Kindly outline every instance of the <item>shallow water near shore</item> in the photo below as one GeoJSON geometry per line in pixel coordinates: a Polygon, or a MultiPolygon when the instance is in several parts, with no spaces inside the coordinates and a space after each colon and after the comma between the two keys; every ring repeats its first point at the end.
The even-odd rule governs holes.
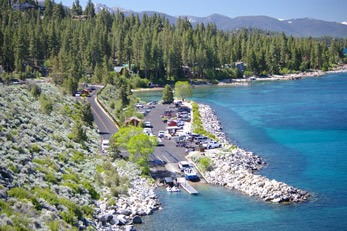
{"type": "MultiPolygon", "coordinates": [[[[217,87],[195,88],[193,92],[194,96],[193,100],[210,105],[216,112],[224,127],[224,131],[231,140],[241,147],[254,152],[265,159],[268,165],[258,173],[312,193],[309,202],[298,204],[285,204],[275,205],[256,198],[251,198],[240,193],[221,187],[209,185],[200,185],[196,187],[201,194],[197,196],[191,196],[184,192],[176,194],[170,194],[159,188],[158,193],[163,209],[143,219],[144,224],[137,226],[138,230],[318,230],[347,230],[347,73],[342,73],[294,81],[257,82],[247,87],[217,87]]],[[[160,92],[142,92],[135,94],[145,100],[158,100],[162,97],[160,92]]]]}

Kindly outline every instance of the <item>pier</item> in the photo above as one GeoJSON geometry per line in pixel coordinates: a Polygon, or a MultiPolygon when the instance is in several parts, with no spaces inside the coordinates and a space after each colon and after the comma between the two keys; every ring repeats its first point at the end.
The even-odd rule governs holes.
{"type": "Polygon", "coordinates": [[[178,180],[177,181],[183,188],[184,189],[190,194],[192,195],[196,195],[200,193],[195,189],[187,182],[185,178],[181,177],[176,179],[178,180]]]}

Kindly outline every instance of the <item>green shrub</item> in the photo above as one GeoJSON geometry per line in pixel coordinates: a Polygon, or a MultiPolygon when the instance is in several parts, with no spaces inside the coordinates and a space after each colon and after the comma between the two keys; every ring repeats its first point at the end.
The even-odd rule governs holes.
{"type": "Polygon", "coordinates": [[[116,203],[114,199],[112,198],[108,200],[107,205],[110,206],[114,206],[116,203]]]}
{"type": "Polygon", "coordinates": [[[204,172],[204,171],[208,171],[210,169],[211,165],[211,159],[208,157],[204,157],[200,158],[199,162],[198,162],[200,170],[204,172]]]}
{"type": "Polygon", "coordinates": [[[26,189],[19,187],[15,187],[8,191],[8,195],[12,197],[14,197],[20,199],[26,199],[30,198],[30,194],[31,195],[26,189]]]}
{"type": "Polygon", "coordinates": [[[97,172],[94,177],[95,183],[100,186],[104,184],[104,180],[102,176],[99,172],[97,172]]]}
{"type": "Polygon", "coordinates": [[[72,189],[75,194],[80,194],[81,192],[79,188],[79,185],[74,183],[67,182],[66,181],[63,185],[68,187],[72,189]]]}
{"type": "Polygon", "coordinates": [[[83,128],[82,124],[78,121],[73,124],[71,135],[70,134],[71,138],[74,142],[81,143],[84,141],[87,141],[87,137],[86,133],[83,128]]]}
{"type": "Polygon", "coordinates": [[[13,210],[9,207],[8,203],[4,201],[1,199],[0,200],[0,214],[4,213],[8,215],[9,217],[13,212],[13,210]]]}
{"type": "Polygon", "coordinates": [[[109,170],[113,169],[112,163],[108,161],[104,162],[103,161],[102,168],[106,171],[111,171],[109,170]]]}
{"type": "Polygon", "coordinates": [[[82,182],[83,187],[87,190],[88,190],[88,192],[91,196],[92,199],[96,200],[100,198],[100,196],[92,185],[88,182],[82,182]]]}
{"type": "Polygon", "coordinates": [[[137,76],[133,78],[132,79],[132,83],[131,83],[134,89],[135,88],[146,88],[148,86],[149,80],[141,78],[142,77],[137,76]]]}
{"type": "Polygon", "coordinates": [[[31,201],[34,206],[36,210],[42,210],[42,206],[41,205],[36,198],[32,196],[31,199],[31,201]]]}
{"type": "Polygon", "coordinates": [[[59,221],[55,220],[54,221],[50,221],[46,223],[48,227],[49,227],[51,231],[59,231],[60,229],[60,225],[59,221]]]}
{"type": "Polygon", "coordinates": [[[75,182],[78,183],[79,183],[79,179],[80,180],[78,175],[76,174],[71,173],[69,174],[63,174],[62,179],[66,181],[66,180],[70,180],[75,182]]]}
{"type": "Polygon", "coordinates": [[[96,168],[97,172],[101,173],[101,172],[105,171],[104,170],[101,165],[100,165],[96,166],[96,168]]]}
{"type": "Polygon", "coordinates": [[[33,191],[33,192],[37,197],[42,198],[46,201],[52,205],[56,204],[58,200],[56,194],[54,193],[48,188],[45,189],[40,187],[36,186],[33,191]]]}
{"type": "Polygon", "coordinates": [[[16,228],[12,226],[8,225],[2,225],[4,226],[0,226],[0,231],[16,231],[16,228]]]}
{"type": "Polygon", "coordinates": [[[29,228],[29,221],[24,217],[20,215],[17,215],[12,218],[12,219],[15,229],[15,230],[20,231],[31,231],[33,230],[29,228]]]}
{"type": "Polygon", "coordinates": [[[34,144],[33,144],[29,150],[31,153],[36,153],[40,151],[41,150],[40,147],[34,144]]]}
{"type": "Polygon", "coordinates": [[[93,215],[94,209],[93,208],[87,205],[83,206],[81,208],[83,212],[83,214],[84,214],[90,217],[91,218],[92,213],[93,215]]]}
{"type": "Polygon", "coordinates": [[[65,163],[67,163],[68,159],[65,154],[58,154],[58,156],[60,160],[61,161],[65,163]]]}
{"type": "Polygon", "coordinates": [[[62,212],[60,214],[65,222],[66,222],[71,225],[74,225],[77,221],[76,217],[75,217],[73,212],[69,210],[70,211],[62,212]]]}
{"type": "Polygon", "coordinates": [[[15,166],[11,163],[10,163],[6,166],[15,173],[18,173],[19,172],[16,166],[15,166]]]}
{"type": "Polygon", "coordinates": [[[8,141],[12,141],[13,143],[14,139],[13,136],[10,134],[6,134],[6,138],[8,141]]]}
{"type": "Polygon", "coordinates": [[[20,199],[27,199],[31,201],[34,206],[37,210],[41,210],[42,208],[42,207],[38,201],[37,201],[36,197],[31,194],[30,192],[25,189],[20,187],[15,187],[17,188],[12,188],[12,189],[8,191],[8,195],[12,197],[14,197],[20,199]]]}
{"type": "Polygon", "coordinates": [[[34,162],[40,165],[44,165],[47,164],[48,166],[48,162],[44,160],[38,159],[33,159],[33,163],[34,162]]]}
{"type": "Polygon", "coordinates": [[[39,100],[41,104],[41,109],[44,113],[49,114],[50,114],[53,109],[53,104],[49,97],[47,97],[43,94],[41,94],[39,98],[39,100]]]}
{"type": "Polygon", "coordinates": [[[59,199],[58,197],[58,203],[62,205],[63,205],[68,208],[68,210],[72,212],[74,216],[79,217],[77,218],[81,218],[83,214],[83,211],[81,209],[75,202],[71,201],[64,197],[60,197],[59,199]]]}
{"type": "Polygon", "coordinates": [[[41,92],[41,88],[36,84],[31,84],[33,85],[29,85],[30,91],[33,97],[38,98],[40,96],[41,92]]]}
{"type": "Polygon", "coordinates": [[[57,184],[58,182],[57,178],[55,176],[52,172],[48,172],[47,174],[46,172],[46,178],[49,183],[57,184]]]}
{"type": "Polygon", "coordinates": [[[118,174],[109,174],[111,175],[106,175],[106,179],[105,184],[107,187],[111,187],[115,185],[115,186],[119,186],[120,182],[120,179],[118,174]]]}
{"type": "Polygon", "coordinates": [[[73,162],[80,162],[84,160],[84,154],[81,152],[78,151],[74,152],[74,153],[71,159],[73,162]]]}
{"type": "Polygon", "coordinates": [[[127,194],[128,190],[129,189],[125,186],[114,186],[112,187],[111,188],[111,195],[115,197],[118,197],[118,195],[123,194],[127,194]]]}

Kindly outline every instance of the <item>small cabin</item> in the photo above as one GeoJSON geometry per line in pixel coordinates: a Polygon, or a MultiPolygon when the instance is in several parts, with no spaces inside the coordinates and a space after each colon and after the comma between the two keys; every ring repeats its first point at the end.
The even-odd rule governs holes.
{"type": "Polygon", "coordinates": [[[132,117],[128,120],[125,121],[125,125],[129,126],[133,126],[138,127],[142,120],[139,119],[139,118],[132,116],[134,117],[132,117]]]}

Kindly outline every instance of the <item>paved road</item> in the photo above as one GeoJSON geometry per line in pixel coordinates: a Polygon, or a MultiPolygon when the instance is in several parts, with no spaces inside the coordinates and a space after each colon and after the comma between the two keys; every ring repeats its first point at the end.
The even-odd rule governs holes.
{"type": "MultiPolygon", "coordinates": [[[[173,140],[162,139],[164,146],[154,147],[154,151],[151,157],[150,161],[160,164],[161,163],[175,163],[186,160],[185,157],[185,148],[178,148],[173,140]]],[[[155,105],[155,109],[154,107],[149,114],[145,116],[144,121],[150,121],[152,126],[153,126],[152,130],[154,135],[156,136],[158,135],[158,131],[163,130],[167,127],[167,124],[162,122],[160,115],[164,114],[165,109],[169,109],[169,105],[155,105]]],[[[178,110],[174,108],[170,108],[170,109],[178,110]]]]}
{"type": "MultiPolygon", "coordinates": [[[[118,129],[114,123],[96,102],[96,92],[98,91],[94,91],[91,96],[92,97],[88,97],[88,102],[90,103],[92,112],[94,116],[94,120],[99,130],[99,133],[101,137],[101,139],[110,139],[117,131],[118,133],[118,129]]],[[[102,89],[99,87],[97,87],[97,90],[102,89]]]]}

